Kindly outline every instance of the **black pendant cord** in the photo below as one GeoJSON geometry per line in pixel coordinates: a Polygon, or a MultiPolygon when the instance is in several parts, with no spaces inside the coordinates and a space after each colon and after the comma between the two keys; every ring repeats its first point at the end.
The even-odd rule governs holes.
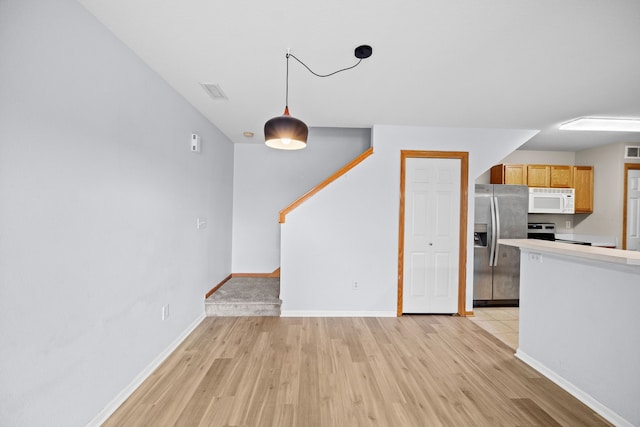
{"type": "Polygon", "coordinates": [[[288,110],[288,94],[289,76],[289,58],[290,54],[288,52],[286,55],[287,62],[286,65],[286,92],[285,109],[288,110]]]}
{"type": "MultiPolygon", "coordinates": [[[[312,70],[303,62],[294,55],[290,53],[287,53],[287,67],[288,67],[288,57],[292,57],[301,64],[310,72],[316,76],[319,77],[328,77],[344,71],[346,71],[354,68],[360,64],[362,60],[362,58],[360,58],[358,62],[355,65],[341,69],[325,75],[322,75],[317,73],[312,70]]],[[[288,72],[288,68],[287,68],[287,72],[288,72]]]]}

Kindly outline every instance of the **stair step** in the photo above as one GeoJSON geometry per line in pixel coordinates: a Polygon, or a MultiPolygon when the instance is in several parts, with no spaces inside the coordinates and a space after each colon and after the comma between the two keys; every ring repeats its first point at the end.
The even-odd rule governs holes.
{"type": "Polygon", "coordinates": [[[253,278],[235,277],[231,279],[205,300],[205,310],[206,316],[211,317],[221,316],[230,317],[253,316],[280,316],[280,311],[281,301],[279,298],[279,278],[267,278],[263,277],[253,278]]]}
{"type": "Polygon", "coordinates": [[[211,317],[232,317],[255,316],[280,316],[280,304],[250,304],[246,303],[230,304],[212,304],[206,303],[205,308],[206,316],[211,317]]]}

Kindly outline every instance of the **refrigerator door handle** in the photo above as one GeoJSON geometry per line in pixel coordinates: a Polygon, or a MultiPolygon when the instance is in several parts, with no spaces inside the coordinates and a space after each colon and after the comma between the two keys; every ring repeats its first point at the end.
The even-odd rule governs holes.
{"type": "Polygon", "coordinates": [[[499,249],[499,244],[497,240],[501,238],[500,221],[500,214],[499,209],[498,198],[494,196],[495,210],[496,224],[495,241],[494,246],[495,244],[495,252],[493,260],[493,266],[497,266],[498,261],[499,249]]]}
{"type": "Polygon", "coordinates": [[[494,260],[496,245],[496,219],[494,201],[495,197],[492,196],[490,199],[491,226],[490,252],[489,259],[489,266],[494,266],[494,260]]]}

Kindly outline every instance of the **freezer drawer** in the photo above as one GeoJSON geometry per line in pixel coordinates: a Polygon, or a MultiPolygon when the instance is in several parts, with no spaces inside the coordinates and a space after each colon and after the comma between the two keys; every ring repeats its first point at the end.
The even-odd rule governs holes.
{"type": "Polygon", "coordinates": [[[496,264],[493,269],[493,300],[510,300],[519,299],[520,257],[519,248],[510,246],[500,245],[499,252],[499,256],[497,257],[496,264]]]}
{"type": "Polygon", "coordinates": [[[493,295],[492,288],[492,274],[493,276],[492,268],[489,264],[489,248],[485,247],[474,247],[474,263],[473,300],[491,300],[493,295]]]}

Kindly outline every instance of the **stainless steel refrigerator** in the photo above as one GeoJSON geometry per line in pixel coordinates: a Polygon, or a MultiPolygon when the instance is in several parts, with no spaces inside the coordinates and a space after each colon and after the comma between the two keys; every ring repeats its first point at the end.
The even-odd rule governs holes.
{"type": "Polygon", "coordinates": [[[497,244],[498,239],[506,239],[527,238],[528,192],[528,186],[514,185],[478,184],[475,187],[474,267],[474,306],[499,303],[510,304],[518,303],[519,297],[520,255],[518,248],[497,244]]]}

